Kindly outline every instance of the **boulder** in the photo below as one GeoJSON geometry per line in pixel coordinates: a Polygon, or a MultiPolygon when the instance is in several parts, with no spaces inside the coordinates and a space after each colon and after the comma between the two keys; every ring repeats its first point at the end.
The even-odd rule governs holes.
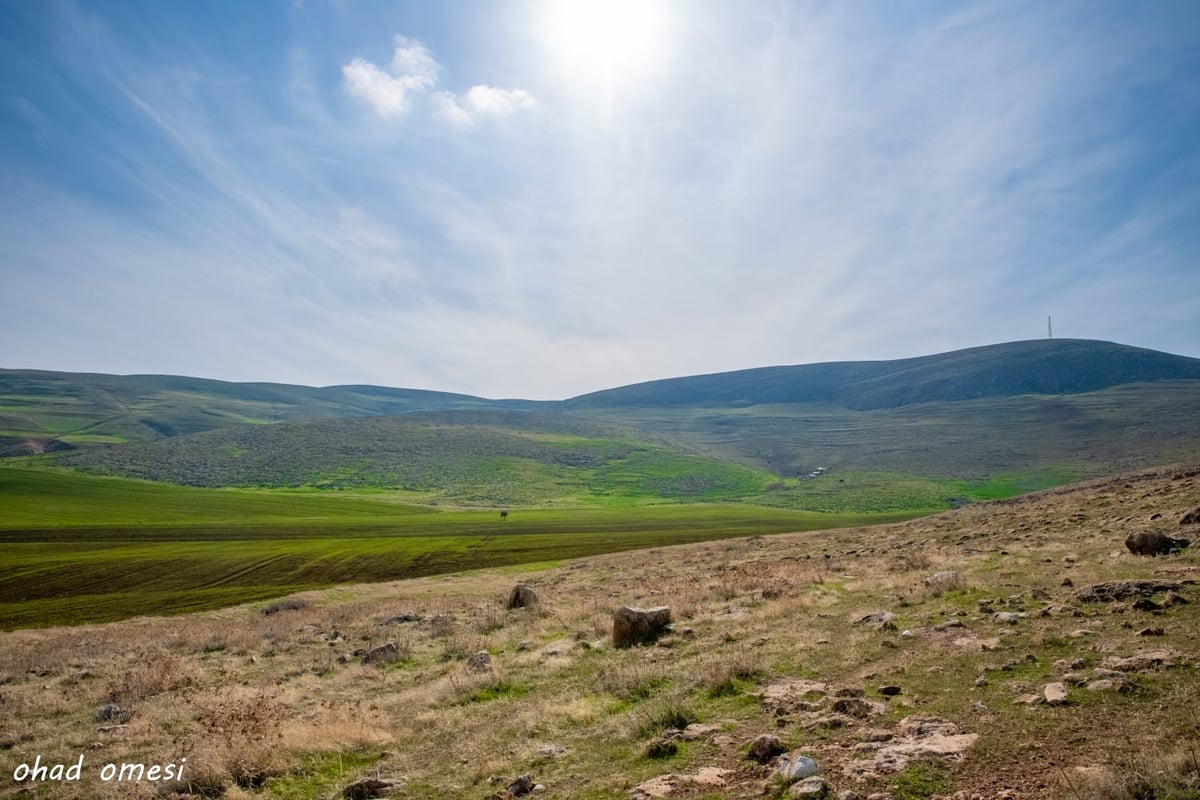
{"type": "Polygon", "coordinates": [[[1064,682],[1053,682],[1043,687],[1043,696],[1047,704],[1053,706],[1059,706],[1067,703],[1067,691],[1064,682]]]}
{"type": "Polygon", "coordinates": [[[1172,537],[1160,531],[1151,531],[1149,532],[1131,532],[1125,542],[1126,546],[1132,554],[1152,556],[1163,555],[1179,551],[1189,546],[1190,540],[1172,537]]]}
{"type": "Polygon", "coordinates": [[[398,645],[394,642],[390,642],[370,649],[363,656],[362,664],[375,664],[379,665],[386,664],[399,659],[400,655],[398,645]]]}
{"type": "Polygon", "coordinates": [[[765,764],[773,758],[786,752],[786,748],[778,737],[771,734],[762,734],[751,742],[748,754],[749,758],[761,764],[765,764]]]}
{"type": "Polygon", "coordinates": [[[514,586],[510,593],[505,607],[510,610],[535,607],[540,604],[539,598],[532,588],[524,584],[519,584],[514,586]]]}
{"type": "Polygon", "coordinates": [[[524,773],[507,786],[507,790],[510,795],[514,797],[522,796],[531,793],[536,785],[534,781],[531,773],[524,773]]]}
{"type": "Polygon", "coordinates": [[[788,797],[811,798],[824,798],[829,796],[829,787],[821,777],[817,776],[810,776],[794,784],[788,789],[788,797]]]}
{"type": "Polygon", "coordinates": [[[613,643],[615,647],[625,647],[652,642],[667,631],[671,621],[671,609],[665,606],[644,609],[625,606],[617,610],[613,616],[613,643]]]}

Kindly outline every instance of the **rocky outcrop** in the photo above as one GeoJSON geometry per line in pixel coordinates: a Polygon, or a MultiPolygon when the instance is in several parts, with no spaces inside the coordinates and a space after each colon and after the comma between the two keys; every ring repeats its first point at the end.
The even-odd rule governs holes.
{"type": "Polygon", "coordinates": [[[1157,556],[1178,552],[1190,545],[1190,540],[1170,536],[1160,531],[1151,531],[1149,532],[1131,532],[1125,542],[1126,546],[1134,555],[1157,556]]]}
{"type": "Polygon", "coordinates": [[[613,646],[618,647],[627,647],[652,642],[668,631],[671,620],[671,609],[665,606],[644,609],[625,606],[617,610],[613,616],[613,646]]]}
{"type": "Polygon", "coordinates": [[[539,598],[532,588],[524,584],[518,584],[511,590],[505,607],[510,610],[535,607],[539,605],[539,598]]]}

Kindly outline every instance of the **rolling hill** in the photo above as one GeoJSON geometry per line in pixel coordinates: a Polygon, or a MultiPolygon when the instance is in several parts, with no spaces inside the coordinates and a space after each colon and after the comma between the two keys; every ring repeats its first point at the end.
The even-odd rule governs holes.
{"type": "Polygon", "coordinates": [[[950,402],[1025,395],[1059,395],[1092,392],[1125,384],[1200,379],[1200,360],[1107,342],[1060,339],[1025,341],[972,348],[943,354],[891,361],[847,362],[771,367],[653,381],[582,395],[564,403],[569,409],[614,409],[680,407],[743,407],[768,404],[830,404],[854,410],[874,410],[933,402],[950,402]]]}
{"type": "Polygon", "coordinates": [[[1200,451],[1200,360],[1106,342],[1045,340],[994,345],[911,359],[772,367],[648,382],[554,402],[499,400],[410,389],[357,386],[316,388],[275,384],[244,384],[166,376],[111,376],[0,370],[0,453],[37,456],[30,462],[194,486],[402,491],[411,502],[472,506],[721,501],[842,512],[937,509],[974,499],[1007,496],[1094,476],[1192,458],[1200,451]]]}

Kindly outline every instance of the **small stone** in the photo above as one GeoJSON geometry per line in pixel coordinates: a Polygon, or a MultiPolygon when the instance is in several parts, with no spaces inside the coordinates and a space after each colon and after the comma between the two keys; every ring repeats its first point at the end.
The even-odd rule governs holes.
{"type": "Polygon", "coordinates": [[[398,660],[400,656],[399,647],[395,642],[390,642],[370,649],[363,655],[362,664],[371,664],[382,665],[398,660]]]}
{"type": "Polygon", "coordinates": [[[748,754],[749,758],[761,764],[766,763],[773,758],[786,752],[786,748],[778,737],[771,734],[762,734],[751,742],[748,754]]]}
{"type": "Polygon", "coordinates": [[[565,747],[557,744],[548,744],[539,746],[536,752],[538,757],[544,759],[561,757],[567,752],[565,747]]]}
{"type": "Polygon", "coordinates": [[[809,757],[794,753],[781,757],[776,771],[785,781],[799,780],[816,775],[819,771],[819,766],[816,761],[809,757]]]}
{"type": "Polygon", "coordinates": [[[829,791],[828,787],[824,780],[818,776],[814,775],[804,779],[792,785],[789,789],[788,793],[789,797],[816,798],[826,797],[829,791]]]}
{"type": "Polygon", "coordinates": [[[906,629],[900,632],[900,637],[906,639],[910,639],[914,637],[914,633],[910,630],[906,629]]]}
{"type": "Polygon", "coordinates": [[[1072,587],[1074,586],[1073,582],[1071,578],[1068,577],[1063,579],[1061,586],[1066,587],[1072,587]]]}
{"type": "Polygon", "coordinates": [[[1009,624],[1016,625],[1019,619],[1018,614],[1013,612],[996,612],[993,616],[993,620],[998,623],[1005,624],[1009,624]]]}
{"type": "Polygon", "coordinates": [[[534,789],[535,784],[531,773],[524,773],[507,786],[507,790],[510,795],[514,797],[522,796],[531,793],[534,789]]]}
{"type": "Polygon", "coordinates": [[[1052,706],[1060,706],[1066,704],[1067,700],[1067,691],[1065,685],[1061,682],[1054,682],[1046,685],[1043,689],[1043,695],[1047,703],[1052,706]]]}
{"type": "Polygon", "coordinates": [[[1141,637],[1161,636],[1165,635],[1164,629],[1160,627],[1156,627],[1154,628],[1145,628],[1138,631],[1137,635],[1141,637]]]}
{"type": "Polygon", "coordinates": [[[1086,684],[1088,682],[1088,678],[1084,674],[1072,672],[1064,674],[1061,678],[1062,683],[1075,686],[1086,684]]]}
{"type": "Polygon", "coordinates": [[[986,687],[990,684],[986,677],[978,677],[974,683],[975,687],[980,688],[986,687]]]}
{"type": "Polygon", "coordinates": [[[902,694],[902,688],[897,685],[886,685],[878,687],[878,693],[886,697],[893,697],[902,694]]]}
{"type": "Polygon", "coordinates": [[[130,715],[127,711],[120,706],[114,703],[109,703],[97,709],[93,716],[96,722],[103,722],[124,721],[128,719],[130,715]]]}

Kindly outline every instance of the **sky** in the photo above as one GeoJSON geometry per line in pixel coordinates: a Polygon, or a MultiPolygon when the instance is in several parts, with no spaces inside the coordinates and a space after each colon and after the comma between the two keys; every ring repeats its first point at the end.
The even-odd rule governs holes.
{"type": "Polygon", "coordinates": [[[0,0],[0,367],[116,373],[159,373],[313,385],[370,384],[551,400],[644,380],[779,364],[900,358],[1047,335],[1099,339],[1200,357],[1200,2],[1080,2],[708,2],[704,0],[512,0],[420,2],[0,0]]]}

